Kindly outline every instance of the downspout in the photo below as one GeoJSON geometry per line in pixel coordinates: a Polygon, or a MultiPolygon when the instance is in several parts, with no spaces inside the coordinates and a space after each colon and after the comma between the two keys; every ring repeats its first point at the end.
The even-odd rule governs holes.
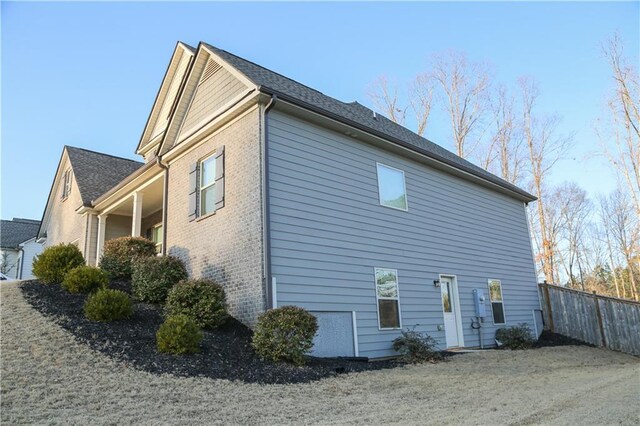
{"type": "Polygon", "coordinates": [[[271,99],[264,109],[263,117],[264,121],[263,129],[264,135],[262,147],[262,160],[263,164],[262,187],[263,219],[263,245],[264,279],[266,294],[266,304],[269,309],[275,307],[275,297],[271,274],[271,250],[270,217],[269,194],[269,172],[268,149],[268,113],[275,104],[277,100],[277,95],[272,95],[271,99]]]}
{"type": "Polygon", "coordinates": [[[20,270],[18,271],[18,275],[17,279],[22,280],[24,265],[24,248],[20,246],[19,247],[19,257],[18,257],[20,260],[20,270]]]}
{"type": "MultiPolygon", "coordinates": [[[[163,192],[163,202],[162,225],[162,250],[161,252],[162,256],[166,256],[167,236],[167,213],[168,199],[167,201],[169,178],[169,168],[167,165],[163,164],[160,157],[156,155],[156,162],[160,168],[164,169],[163,192]]],[[[158,153],[155,154],[158,155],[158,153]]]]}

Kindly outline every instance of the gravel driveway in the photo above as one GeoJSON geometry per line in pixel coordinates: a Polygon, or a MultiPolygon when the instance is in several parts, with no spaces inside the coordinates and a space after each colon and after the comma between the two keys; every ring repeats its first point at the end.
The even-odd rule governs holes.
{"type": "Polygon", "coordinates": [[[259,385],[200,378],[181,378],[155,375],[135,370],[77,343],[70,334],[46,319],[25,302],[16,285],[2,283],[1,288],[1,423],[150,424],[182,423],[187,424],[384,424],[637,424],[640,419],[640,362],[638,358],[601,349],[569,346],[516,352],[490,351],[455,356],[449,362],[346,375],[308,384],[290,385],[259,385]]]}

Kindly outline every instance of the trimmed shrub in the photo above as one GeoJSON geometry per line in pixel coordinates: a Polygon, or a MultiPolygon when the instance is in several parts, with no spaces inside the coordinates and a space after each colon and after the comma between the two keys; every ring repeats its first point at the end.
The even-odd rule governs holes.
{"type": "Polygon", "coordinates": [[[199,345],[202,340],[202,333],[194,321],[187,316],[179,314],[168,317],[165,322],[161,325],[156,334],[157,346],[158,351],[175,354],[194,353],[199,351],[199,345]]]}
{"type": "Polygon", "coordinates": [[[135,298],[141,301],[152,303],[164,303],[167,297],[168,291],[181,280],[185,280],[188,276],[184,263],[180,259],[170,256],[138,258],[134,264],[132,279],[132,291],[135,298]]]}
{"type": "Polygon", "coordinates": [[[83,256],[78,247],[73,244],[61,244],[48,247],[33,261],[33,273],[41,282],[46,284],[61,283],[64,279],[65,275],[72,269],[85,264],[83,256]]]}
{"type": "Polygon", "coordinates": [[[400,336],[393,340],[393,349],[399,353],[401,361],[409,363],[435,362],[443,359],[442,354],[435,349],[437,343],[435,339],[426,333],[422,333],[412,330],[406,330],[402,331],[400,336]]]}
{"type": "Polygon", "coordinates": [[[139,258],[156,257],[156,251],[155,243],[145,238],[139,237],[121,237],[107,241],[104,247],[104,251],[99,264],[99,267],[108,273],[111,279],[130,279],[132,275],[132,269],[134,261],[139,258]]]}
{"type": "Polygon", "coordinates": [[[518,324],[520,325],[505,328],[501,328],[496,331],[495,338],[498,347],[517,350],[518,349],[528,349],[532,347],[534,340],[532,332],[529,326],[525,323],[518,324]]]}
{"type": "Polygon", "coordinates": [[[84,265],[75,268],[67,272],[61,286],[71,293],[89,293],[104,287],[108,284],[108,274],[99,268],[84,265]]]}
{"type": "Polygon", "coordinates": [[[86,317],[93,321],[105,322],[114,321],[125,319],[131,316],[133,312],[133,305],[129,296],[122,291],[109,289],[101,289],[96,292],[88,296],[84,306],[84,312],[86,317]]]}
{"type": "Polygon", "coordinates": [[[199,279],[197,280],[185,280],[180,282],[169,290],[165,305],[168,315],[184,314],[191,318],[200,328],[214,328],[219,326],[225,322],[228,316],[224,289],[214,281],[205,279],[199,279]]]}
{"type": "Polygon", "coordinates": [[[304,365],[304,356],[313,346],[313,340],[318,328],[317,319],[303,308],[292,306],[284,306],[266,312],[259,317],[252,340],[252,345],[255,350],[262,358],[273,361],[287,361],[297,365],[304,365]]]}

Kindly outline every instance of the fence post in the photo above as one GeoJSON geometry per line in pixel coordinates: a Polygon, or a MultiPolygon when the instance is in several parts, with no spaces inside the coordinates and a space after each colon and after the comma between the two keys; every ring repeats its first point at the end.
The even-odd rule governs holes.
{"type": "Polygon", "coordinates": [[[555,330],[553,318],[551,303],[550,299],[549,294],[548,284],[544,283],[543,286],[546,302],[549,320],[550,331],[555,334],[555,330]]]}
{"type": "Polygon", "coordinates": [[[593,291],[593,296],[596,306],[596,312],[601,336],[602,346],[606,349],[607,345],[604,328],[603,325],[603,321],[601,312],[599,304],[599,299],[597,296],[596,291],[593,291]]]}

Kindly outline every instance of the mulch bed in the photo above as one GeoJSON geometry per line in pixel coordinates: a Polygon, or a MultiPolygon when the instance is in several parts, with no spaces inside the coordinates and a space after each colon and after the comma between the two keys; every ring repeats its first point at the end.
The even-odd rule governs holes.
{"type": "Polygon", "coordinates": [[[551,347],[560,346],[585,346],[596,347],[596,346],[570,337],[544,330],[541,334],[538,340],[533,344],[533,348],[551,347]]]}
{"type": "MultiPolygon", "coordinates": [[[[400,364],[394,361],[382,361],[370,362],[336,358],[329,359],[309,357],[307,364],[302,367],[281,363],[274,363],[261,360],[251,348],[251,330],[236,320],[231,318],[222,328],[211,331],[204,331],[200,353],[178,356],[159,353],[156,349],[155,333],[163,321],[161,306],[137,303],[133,315],[129,320],[106,323],[88,321],[83,314],[83,307],[86,296],[70,294],[57,285],[44,285],[36,281],[26,281],[19,285],[24,297],[34,308],[73,334],[77,340],[115,359],[142,370],[157,374],[167,373],[182,376],[201,376],[218,379],[237,380],[254,383],[303,383],[344,373],[390,368],[400,364]]],[[[127,282],[118,282],[112,286],[127,291],[127,282]]]]}

